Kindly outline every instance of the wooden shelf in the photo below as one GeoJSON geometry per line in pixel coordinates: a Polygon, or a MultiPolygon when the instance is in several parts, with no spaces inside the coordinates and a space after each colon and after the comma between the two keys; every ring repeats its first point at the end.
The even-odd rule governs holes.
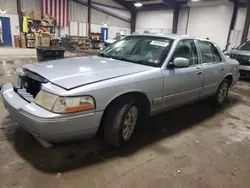
{"type": "Polygon", "coordinates": [[[28,18],[28,20],[37,21],[48,21],[48,19],[34,19],[28,18]]]}

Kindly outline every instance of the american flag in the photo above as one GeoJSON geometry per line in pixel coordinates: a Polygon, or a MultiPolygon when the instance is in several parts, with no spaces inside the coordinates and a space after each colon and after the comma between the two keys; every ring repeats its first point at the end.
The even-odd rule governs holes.
{"type": "Polygon", "coordinates": [[[69,4],[69,0],[41,0],[42,15],[43,15],[47,14],[56,18],[56,25],[59,26],[68,26],[68,18],[69,4]]]}

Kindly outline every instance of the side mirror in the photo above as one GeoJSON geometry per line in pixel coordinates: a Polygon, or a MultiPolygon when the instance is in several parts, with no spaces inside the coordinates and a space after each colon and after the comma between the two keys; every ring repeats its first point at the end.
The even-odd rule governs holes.
{"type": "Polygon", "coordinates": [[[178,67],[182,68],[183,67],[188,67],[189,65],[189,59],[180,57],[178,57],[174,59],[173,63],[170,64],[169,68],[178,67]]]}

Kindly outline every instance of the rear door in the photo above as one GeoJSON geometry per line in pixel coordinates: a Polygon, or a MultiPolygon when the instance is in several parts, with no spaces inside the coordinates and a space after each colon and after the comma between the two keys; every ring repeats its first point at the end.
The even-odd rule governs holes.
{"type": "Polygon", "coordinates": [[[202,97],[206,96],[211,95],[216,92],[219,85],[222,80],[226,74],[225,65],[216,47],[210,42],[209,41],[197,40],[197,44],[199,48],[201,56],[201,60],[204,77],[203,78],[203,88],[202,88],[200,96],[202,97]]]}

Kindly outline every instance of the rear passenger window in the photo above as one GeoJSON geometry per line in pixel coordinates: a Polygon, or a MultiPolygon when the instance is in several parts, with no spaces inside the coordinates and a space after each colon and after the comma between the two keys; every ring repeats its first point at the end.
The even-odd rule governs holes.
{"type": "Polygon", "coordinates": [[[205,41],[198,41],[199,46],[201,51],[202,59],[202,63],[206,63],[221,62],[222,60],[220,55],[217,49],[212,43],[205,41]]]}
{"type": "Polygon", "coordinates": [[[213,52],[210,46],[210,43],[205,41],[198,41],[199,46],[201,51],[202,59],[202,63],[209,63],[214,62],[214,57],[213,52]]]}
{"type": "Polygon", "coordinates": [[[215,62],[221,62],[222,60],[220,55],[216,47],[211,43],[210,44],[211,46],[213,51],[215,62]]]}

